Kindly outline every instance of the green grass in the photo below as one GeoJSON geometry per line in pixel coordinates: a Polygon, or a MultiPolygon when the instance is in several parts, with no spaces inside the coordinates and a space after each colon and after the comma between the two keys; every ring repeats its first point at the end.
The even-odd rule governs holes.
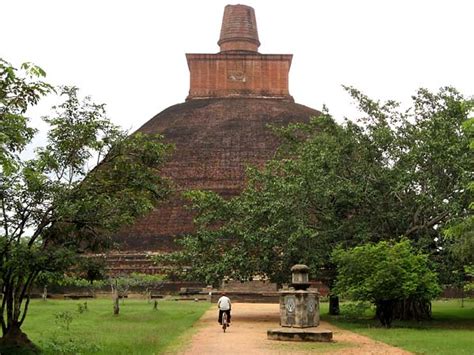
{"type": "MultiPolygon", "coordinates": [[[[112,316],[112,301],[108,299],[87,300],[89,310],[83,313],[78,313],[78,305],[84,301],[67,301],[49,300],[45,302],[38,300],[32,301],[29,314],[23,328],[30,338],[44,350],[46,354],[73,353],[90,354],[152,354],[169,353],[177,350],[187,342],[195,329],[193,325],[211,304],[204,302],[191,302],[159,301],[158,311],[153,310],[153,305],[145,300],[125,300],[119,316],[112,316]],[[55,315],[66,311],[70,312],[73,318],[68,332],[56,319],[55,315]]],[[[474,354],[474,300],[466,301],[463,309],[459,300],[452,301],[437,301],[433,303],[433,320],[421,322],[394,322],[392,329],[381,328],[377,321],[370,317],[349,321],[342,316],[332,317],[327,315],[327,303],[321,303],[322,319],[329,321],[335,325],[417,354],[474,354]]],[[[352,345],[343,343],[329,344],[280,343],[275,345],[275,351],[284,352],[295,350],[320,353],[342,349],[352,345]]]]}
{"type": "Polygon", "coordinates": [[[82,313],[78,312],[78,305],[85,300],[75,301],[49,300],[45,302],[38,300],[32,301],[29,314],[22,328],[33,342],[40,346],[46,354],[56,354],[61,352],[107,354],[157,354],[176,349],[185,342],[192,330],[192,326],[211,305],[206,302],[191,302],[159,301],[158,310],[153,310],[153,305],[145,300],[127,300],[121,306],[120,315],[116,316],[112,315],[112,301],[107,299],[87,300],[88,310],[82,313]],[[67,311],[73,316],[69,331],[65,329],[64,323],[57,322],[55,315],[67,311]]]}
{"type": "Polygon", "coordinates": [[[433,301],[433,320],[418,322],[394,322],[391,329],[382,328],[377,321],[369,317],[350,321],[343,318],[343,316],[333,317],[327,315],[327,304],[322,304],[322,319],[329,321],[335,325],[367,336],[373,339],[419,354],[436,354],[451,355],[474,354],[474,300],[465,301],[463,309],[459,300],[451,300],[449,301],[433,301]]]}

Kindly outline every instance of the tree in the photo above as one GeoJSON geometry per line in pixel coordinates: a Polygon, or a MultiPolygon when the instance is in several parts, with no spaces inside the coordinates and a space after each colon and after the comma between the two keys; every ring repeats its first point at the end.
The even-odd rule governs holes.
{"type": "MultiPolygon", "coordinates": [[[[460,276],[460,286],[468,290],[472,289],[473,287],[472,277],[474,268],[474,215],[469,215],[451,219],[446,225],[443,231],[444,232],[444,236],[450,244],[448,250],[455,259],[458,266],[458,270],[455,270],[455,274],[460,276]],[[465,284],[465,279],[471,279],[466,286],[465,284]]],[[[465,132],[469,134],[470,140],[470,146],[471,152],[474,148],[474,117],[464,123],[463,128],[465,132]]],[[[471,193],[474,192],[474,181],[470,181],[467,188],[471,193]]],[[[474,209],[474,203],[471,198],[468,209],[472,212],[474,209]]]]}
{"type": "Polygon", "coordinates": [[[109,278],[109,283],[111,287],[113,303],[113,315],[119,315],[120,309],[119,301],[122,297],[122,304],[128,295],[130,289],[135,288],[142,291],[145,290],[147,297],[151,297],[150,288],[160,289],[164,283],[162,276],[158,275],[151,275],[136,273],[129,274],[115,275],[109,278]]]}
{"type": "Polygon", "coordinates": [[[23,66],[24,75],[7,63],[1,61],[0,107],[2,130],[0,185],[0,275],[3,297],[0,311],[3,336],[0,341],[0,346],[31,344],[21,328],[27,314],[31,287],[41,273],[63,271],[73,264],[78,254],[106,246],[112,232],[150,210],[167,195],[169,189],[166,181],[159,177],[158,171],[171,147],[161,142],[161,137],[135,134],[128,137],[107,119],[104,105],[95,104],[88,98],[79,100],[77,88],[64,87],[59,90],[64,101],[54,109],[54,115],[45,119],[51,127],[45,146],[36,150],[36,157],[27,160],[21,153],[35,133],[24,114],[29,106],[36,103],[40,97],[51,90],[50,86],[32,78],[44,76],[44,71],[31,65],[23,66]],[[88,167],[98,164],[93,171],[88,167]]]}
{"type": "Polygon", "coordinates": [[[45,76],[45,72],[40,68],[29,63],[24,63],[21,67],[24,77],[17,75],[18,70],[10,65],[9,63],[0,58],[0,163],[3,170],[7,171],[15,161],[15,154],[22,150],[31,140],[36,130],[28,126],[28,119],[24,114],[29,106],[37,104],[41,97],[49,93],[54,90],[52,86],[41,80],[35,80],[45,76]]]}
{"type": "Polygon", "coordinates": [[[79,263],[73,270],[74,273],[81,278],[86,279],[92,285],[94,281],[102,280],[106,278],[106,261],[105,256],[98,255],[100,256],[87,256],[80,258],[79,263]]]}
{"type": "MultiPolygon", "coordinates": [[[[422,304],[431,312],[430,301],[440,293],[440,288],[437,283],[437,276],[429,267],[428,255],[415,252],[406,238],[399,242],[393,243],[382,241],[376,244],[367,244],[347,250],[337,249],[332,253],[332,259],[337,269],[337,280],[335,286],[335,292],[357,301],[368,301],[376,305],[376,315],[384,327],[390,327],[395,314],[394,310],[398,302],[408,300],[422,304]]],[[[417,318],[422,319],[427,312],[421,312],[417,318]]]]}
{"type": "MultiPolygon", "coordinates": [[[[301,263],[309,265],[314,277],[325,280],[331,287],[334,273],[330,260],[330,252],[341,243],[352,245],[366,238],[371,226],[379,225],[376,215],[367,213],[375,206],[385,203],[375,192],[375,178],[367,181],[364,177],[369,171],[375,177],[382,173],[383,168],[379,161],[372,158],[375,154],[366,143],[358,143],[363,131],[351,123],[344,127],[337,125],[328,114],[324,113],[306,125],[300,124],[277,130],[284,143],[277,158],[268,163],[263,171],[248,169],[248,185],[241,195],[230,200],[226,200],[213,193],[198,191],[187,193],[198,213],[196,220],[198,227],[197,234],[182,240],[183,251],[170,256],[175,264],[192,266],[185,276],[201,279],[214,284],[226,277],[247,281],[258,275],[280,284],[289,282],[291,265],[301,263]],[[361,235],[353,237],[354,231],[359,231],[361,235]],[[355,213],[357,207],[361,213],[355,213]]],[[[338,299],[331,294],[332,313],[338,313],[338,299]]]]}
{"type": "Polygon", "coordinates": [[[309,265],[315,278],[325,279],[331,287],[336,273],[329,255],[338,246],[348,248],[369,242],[398,239],[404,235],[442,265],[444,255],[440,252],[447,242],[440,233],[442,225],[451,219],[465,216],[470,194],[463,188],[470,179],[471,160],[468,148],[469,137],[461,128],[473,108],[473,100],[467,100],[453,88],[444,88],[435,94],[421,88],[413,98],[413,107],[406,111],[400,109],[399,104],[393,101],[382,103],[371,100],[356,89],[345,88],[356,101],[364,117],[341,125],[336,124],[326,111],[306,124],[297,124],[275,130],[283,142],[278,153],[262,170],[248,169],[248,184],[239,196],[227,200],[212,192],[194,191],[187,194],[196,212],[197,233],[182,240],[183,249],[165,259],[179,266],[176,273],[186,269],[185,276],[216,283],[224,277],[246,280],[258,275],[278,283],[289,282],[291,264],[302,263],[309,265]]]}

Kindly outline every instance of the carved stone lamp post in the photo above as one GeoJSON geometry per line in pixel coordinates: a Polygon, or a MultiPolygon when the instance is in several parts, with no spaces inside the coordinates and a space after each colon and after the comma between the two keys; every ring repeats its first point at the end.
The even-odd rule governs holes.
{"type": "Polygon", "coordinates": [[[267,331],[267,338],[275,340],[312,341],[323,341],[327,342],[332,340],[332,332],[325,330],[313,329],[319,325],[320,316],[319,301],[319,294],[317,290],[309,288],[310,284],[309,279],[309,268],[305,265],[296,264],[291,268],[292,274],[292,283],[290,288],[280,290],[280,328],[267,331]]]}
{"type": "Polygon", "coordinates": [[[309,285],[309,268],[305,265],[296,264],[291,268],[292,274],[292,288],[285,290],[280,290],[280,325],[283,327],[293,327],[300,328],[315,327],[319,325],[319,294],[316,289],[308,289],[309,285]]]}

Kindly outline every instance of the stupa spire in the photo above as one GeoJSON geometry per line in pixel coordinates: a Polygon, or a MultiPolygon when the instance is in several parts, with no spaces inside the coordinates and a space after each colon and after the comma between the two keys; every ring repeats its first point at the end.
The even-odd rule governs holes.
{"type": "Polygon", "coordinates": [[[225,7],[219,41],[218,42],[221,52],[236,51],[246,51],[257,52],[260,45],[254,9],[248,6],[238,4],[240,5],[228,5],[225,7]]]}
{"type": "Polygon", "coordinates": [[[288,79],[292,58],[291,54],[262,54],[258,52],[259,43],[255,12],[253,8],[245,5],[229,5],[225,7],[219,42],[221,52],[213,54],[186,54],[190,75],[190,88],[187,100],[217,98],[259,98],[278,99],[293,101],[288,88],[288,79]]]}

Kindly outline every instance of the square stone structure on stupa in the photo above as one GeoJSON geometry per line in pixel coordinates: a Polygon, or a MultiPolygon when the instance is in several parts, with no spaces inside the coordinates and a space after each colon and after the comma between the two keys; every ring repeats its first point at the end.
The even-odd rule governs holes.
{"type": "Polygon", "coordinates": [[[166,141],[175,144],[175,151],[161,171],[161,175],[172,180],[176,189],[172,198],[132,225],[121,230],[114,238],[120,250],[109,258],[111,272],[141,272],[154,273],[159,271],[151,262],[147,262],[141,255],[168,252],[176,249],[175,238],[194,232],[193,213],[185,207],[186,203],[181,196],[181,192],[192,189],[211,190],[227,198],[237,195],[243,189],[245,181],[245,170],[248,165],[260,167],[274,155],[278,146],[278,140],[272,133],[268,125],[281,126],[299,122],[308,122],[310,117],[318,115],[320,111],[295,103],[289,92],[289,75],[292,59],[292,54],[262,54],[257,51],[260,45],[254,8],[243,5],[226,5],[219,40],[220,52],[213,54],[186,54],[190,76],[190,89],[185,102],[169,107],[155,116],[138,129],[139,133],[162,134],[166,141]]]}

